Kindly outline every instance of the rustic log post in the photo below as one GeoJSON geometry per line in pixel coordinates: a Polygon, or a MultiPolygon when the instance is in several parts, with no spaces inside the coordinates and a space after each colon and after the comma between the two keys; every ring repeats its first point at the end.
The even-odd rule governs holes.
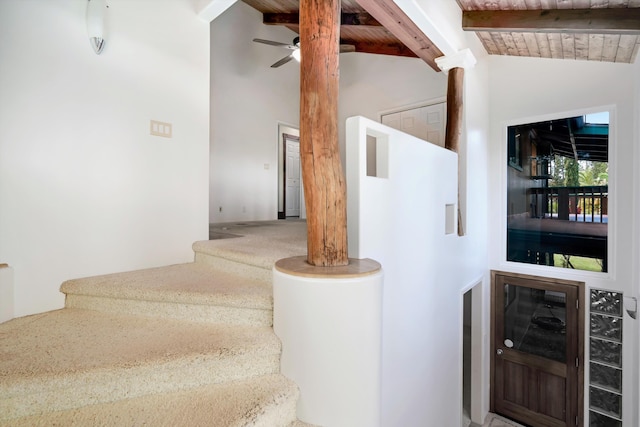
{"type": "Polygon", "coordinates": [[[463,90],[464,68],[456,67],[450,69],[448,76],[447,99],[447,120],[446,125],[445,148],[458,153],[459,147],[459,142],[462,130],[463,100],[463,90]]]}
{"type": "Polygon", "coordinates": [[[340,0],[300,0],[300,48],[301,52],[300,75],[300,143],[302,172],[307,218],[308,263],[315,266],[339,266],[348,265],[346,214],[346,184],[339,155],[338,136],[339,36],[340,14],[340,0]]]}
{"type": "MultiPolygon", "coordinates": [[[[446,148],[459,154],[459,143],[462,131],[463,105],[463,96],[464,68],[458,67],[454,67],[449,70],[448,75],[447,100],[447,116],[445,140],[445,148],[446,148]]],[[[458,195],[458,235],[463,237],[464,233],[462,225],[462,216],[459,202],[460,198],[458,195]]]]}

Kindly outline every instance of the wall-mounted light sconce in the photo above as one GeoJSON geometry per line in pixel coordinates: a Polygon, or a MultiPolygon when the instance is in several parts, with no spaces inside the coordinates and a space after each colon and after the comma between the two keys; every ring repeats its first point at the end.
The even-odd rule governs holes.
{"type": "Polygon", "coordinates": [[[105,40],[105,20],[108,7],[106,0],[87,0],[87,8],[86,15],[87,31],[90,43],[96,54],[100,54],[104,48],[105,40]]]}

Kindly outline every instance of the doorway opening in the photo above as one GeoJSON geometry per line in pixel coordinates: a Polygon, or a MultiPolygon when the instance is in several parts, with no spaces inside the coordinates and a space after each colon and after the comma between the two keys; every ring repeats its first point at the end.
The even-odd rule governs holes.
{"type": "Polygon", "coordinates": [[[471,288],[463,294],[463,365],[462,369],[463,375],[463,396],[462,400],[463,414],[463,427],[469,426],[471,418],[471,368],[472,352],[471,339],[472,333],[471,329],[472,323],[472,294],[473,290],[471,288]]]}
{"type": "Polygon", "coordinates": [[[479,280],[465,290],[463,288],[462,301],[462,396],[462,427],[481,427],[483,419],[483,380],[482,376],[483,356],[483,329],[483,282],[479,280]]]}
{"type": "Polygon", "coordinates": [[[291,135],[285,134],[284,139],[284,190],[283,194],[284,202],[284,214],[285,218],[297,217],[298,219],[301,215],[301,195],[302,191],[301,180],[300,147],[299,137],[295,137],[291,135]]]}
{"type": "Polygon", "coordinates": [[[287,144],[297,144],[299,154],[299,129],[293,126],[280,123],[278,124],[277,145],[278,170],[277,187],[277,219],[298,218],[306,218],[306,212],[304,208],[304,197],[302,187],[302,181],[300,178],[297,184],[293,183],[295,187],[299,186],[299,193],[295,190],[291,188],[287,189],[287,171],[294,172],[296,167],[301,172],[301,167],[299,163],[299,155],[295,166],[291,165],[287,166],[287,156],[292,152],[287,150],[287,144]],[[299,214],[291,211],[287,212],[287,202],[290,208],[299,206],[299,214]],[[294,200],[297,193],[299,200],[294,200]]]}

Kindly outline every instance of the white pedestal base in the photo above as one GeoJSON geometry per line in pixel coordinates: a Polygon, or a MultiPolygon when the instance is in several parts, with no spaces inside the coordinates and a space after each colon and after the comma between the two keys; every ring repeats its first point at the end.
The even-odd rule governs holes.
{"type": "Polygon", "coordinates": [[[308,265],[302,256],[279,261],[274,269],[274,330],[282,342],[281,372],[297,383],[301,393],[297,412],[299,420],[324,427],[374,427],[380,425],[381,381],[382,290],[383,276],[379,263],[369,260],[350,260],[350,265],[343,267],[313,267],[308,265]]]}

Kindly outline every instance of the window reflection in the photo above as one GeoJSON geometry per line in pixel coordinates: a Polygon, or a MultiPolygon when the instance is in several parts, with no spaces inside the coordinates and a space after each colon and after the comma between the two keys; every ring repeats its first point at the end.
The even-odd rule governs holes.
{"type": "Polygon", "coordinates": [[[505,296],[504,321],[504,338],[513,341],[512,349],[566,363],[566,294],[559,292],[548,291],[506,284],[504,288],[505,296]]]}
{"type": "Polygon", "coordinates": [[[507,261],[511,261],[585,270],[607,272],[608,200],[608,113],[595,114],[508,127],[507,261]]]}

